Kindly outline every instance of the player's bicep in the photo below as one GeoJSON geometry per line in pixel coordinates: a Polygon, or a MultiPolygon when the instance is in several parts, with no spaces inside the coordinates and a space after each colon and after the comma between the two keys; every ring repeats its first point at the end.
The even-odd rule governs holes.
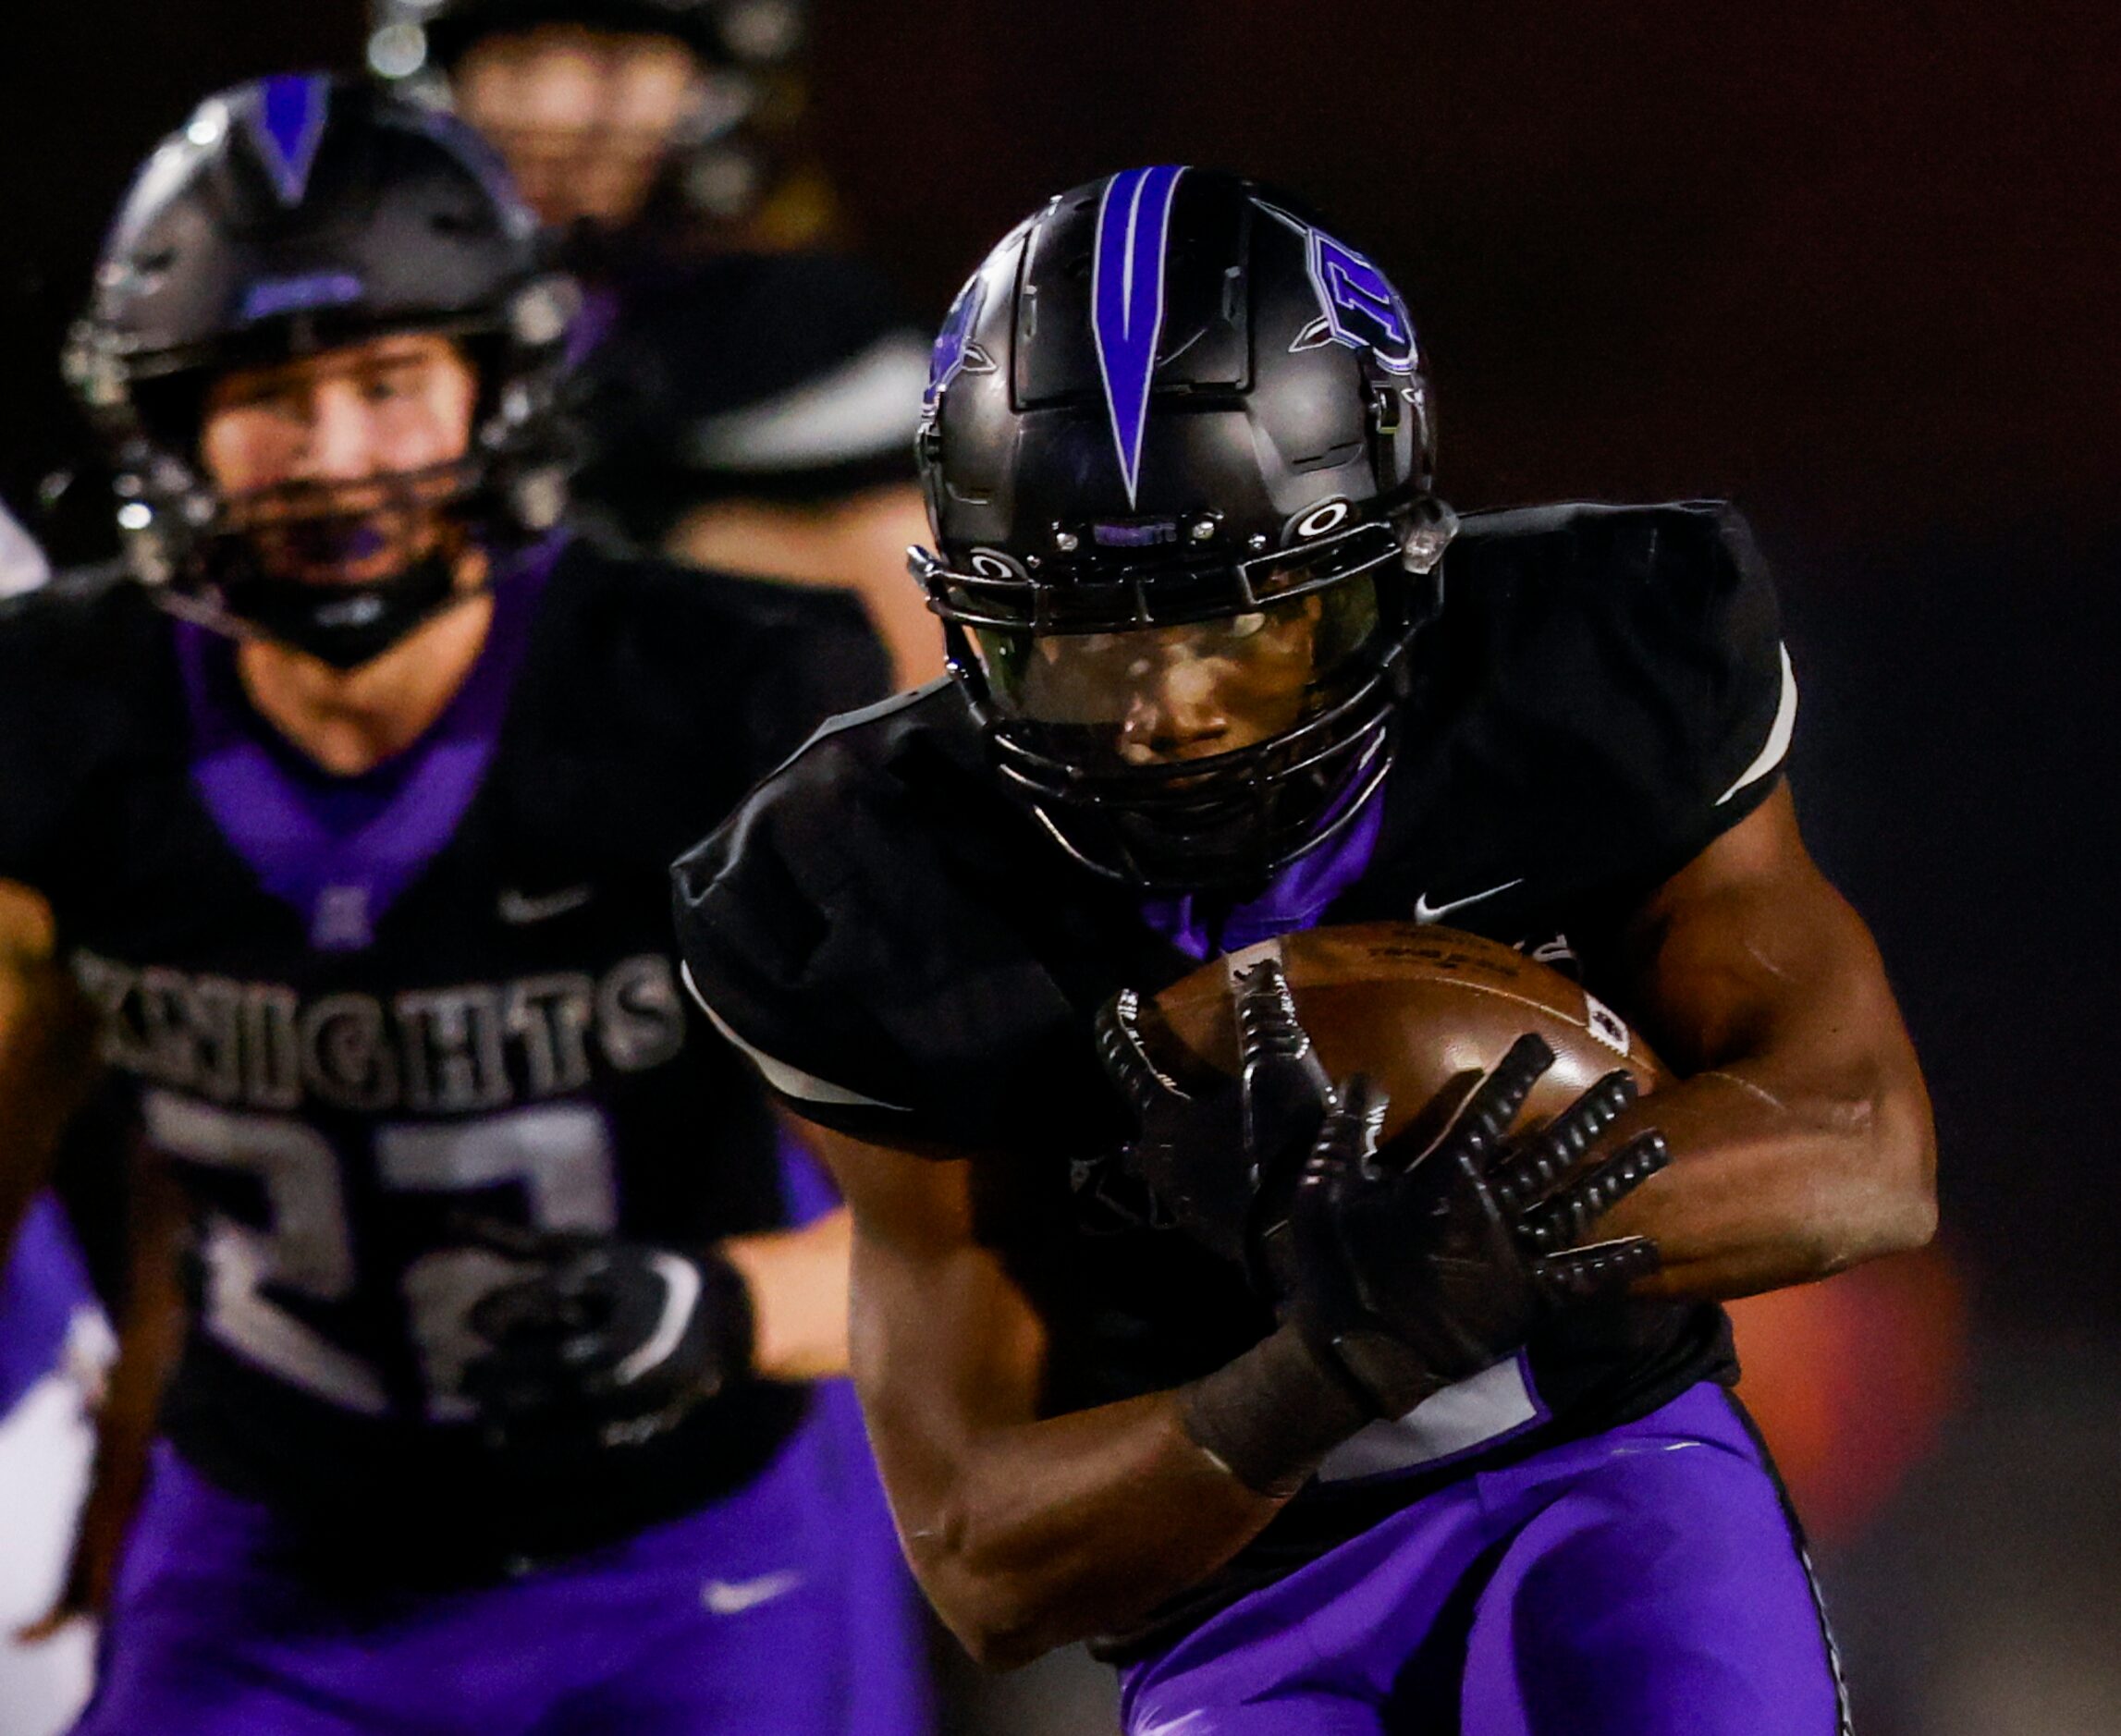
{"type": "Polygon", "coordinates": [[[1662,885],[1644,902],[1628,926],[1621,949],[1634,1004],[1671,1062],[1692,1073],[1795,1046],[1818,1054],[1905,1047],[1906,1039],[1875,946],[1864,923],[1820,871],[1804,846],[1786,784],[1662,885]]]}

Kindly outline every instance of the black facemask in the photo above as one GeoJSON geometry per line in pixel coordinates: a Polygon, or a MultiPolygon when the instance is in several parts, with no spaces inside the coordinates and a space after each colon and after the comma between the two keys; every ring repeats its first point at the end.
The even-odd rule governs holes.
{"type": "Polygon", "coordinates": [[[344,671],[356,668],[386,653],[432,617],[468,597],[458,581],[478,535],[484,498],[473,466],[462,462],[352,485],[294,483],[255,492],[197,544],[188,571],[166,600],[174,610],[227,632],[272,640],[344,671]],[[331,575],[373,568],[396,551],[411,557],[383,577],[348,581],[331,575]]]}

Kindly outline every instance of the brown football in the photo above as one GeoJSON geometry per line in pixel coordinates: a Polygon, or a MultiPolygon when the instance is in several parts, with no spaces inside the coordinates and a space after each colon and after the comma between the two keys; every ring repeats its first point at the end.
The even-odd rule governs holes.
{"type": "Polygon", "coordinates": [[[1646,1095],[1671,1077],[1642,1039],[1618,1015],[1570,979],[1502,944],[1438,926],[1384,923],[1304,931],[1213,960],[1161,992],[1142,1025],[1143,1041],[1159,1065],[1183,1080],[1205,1068],[1233,1075],[1238,1066],[1232,984],[1237,972],[1278,954],[1302,1021],[1334,1082],[1362,1071],[1390,1094],[1384,1134],[1394,1134],[1428,1106],[1456,1100],[1474,1078],[1494,1066],[1517,1036],[1531,1031],[1545,1038],[1558,1057],[1527,1099],[1520,1120],[1534,1123],[1552,1117],[1607,1072],[1625,1067],[1646,1095]]]}

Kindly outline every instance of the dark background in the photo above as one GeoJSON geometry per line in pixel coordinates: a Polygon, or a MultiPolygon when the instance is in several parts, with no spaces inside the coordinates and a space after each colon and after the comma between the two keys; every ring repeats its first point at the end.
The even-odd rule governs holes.
{"type": "MultiPolygon", "coordinates": [[[[823,0],[817,24],[816,121],[857,238],[934,318],[990,241],[1047,192],[1134,161],[1194,161],[1245,168],[1300,188],[1401,280],[1439,373],[1444,489],[1462,507],[1568,495],[1737,497],[1779,568],[1805,701],[1796,779],[1815,848],[1877,929],[1926,1055],[1943,1126],[1946,1230],[1970,1261],[1984,1321],[2089,1337],[2121,1322],[2121,1170],[2104,1096],[2108,991],[2121,960],[2107,885],[2115,833],[2115,578],[2120,530],[2121,10],[2048,0],[1859,7],[1821,0],[1738,9],[1668,0],[1592,5],[1321,6],[1315,0],[823,0]]],[[[66,410],[52,358],[130,166],[209,88],[271,68],[354,62],[363,32],[360,0],[69,0],[13,42],[0,76],[8,148],[0,156],[0,491],[21,510],[56,452],[66,410]]]]}
{"type": "MultiPolygon", "coordinates": [[[[1921,1046],[1939,1110],[1945,1241],[1970,1289],[1976,1344],[1961,1421],[1831,1581],[1873,1701],[1865,1730],[2002,1733],[2121,1729],[2117,1595],[2121,1162],[2107,1095],[2121,930],[2114,916],[2121,479],[2121,8],[2044,0],[1702,6],[1698,0],[1330,6],[1317,0],[821,0],[816,121],[857,240],[889,268],[922,317],[936,319],[984,249],[1047,193],[1130,163],[1182,160],[1244,168],[1300,189],[1402,283],[1434,362],[1442,409],[1444,490],[1462,508],[1560,496],[1735,495],[1779,570],[1804,704],[1793,776],[1814,850],[1875,927],[1921,1046]]],[[[53,357],[129,167],[209,88],[268,69],[355,61],[362,0],[67,0],[0,57],[0,491],[20,510],[65,442],[53,357]]]]}

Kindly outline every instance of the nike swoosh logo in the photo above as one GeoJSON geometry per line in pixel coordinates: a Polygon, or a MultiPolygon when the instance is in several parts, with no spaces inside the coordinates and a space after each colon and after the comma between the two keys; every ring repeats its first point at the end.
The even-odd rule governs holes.
{"type": "Polygon", "coordinates": [[[703,1589],[702,1602],[711,1613],[724,1616],[741,1614],[775,1600],[797,1589],[803,1582],[803,1574],[795,1571],[783,1571],[740,1582],[708,1581],[703,1589]]]}
{"type": "Polygon", "coordinates": [[[1416,898],[1413,919],[1419,924],[1434,923],[1452,912],[1486,900],[1524,884],[1524,876],[1477,893],[1438,905],[1430,905],[1425,893],[1416,898]]]}
{"type": "Polygon", "coordinates": [[[498,913],[501,921],[510,925],[530,925],[548,921],[587,905],[595,896],[594,887],[584,885],[548,895],[533,897],[513,889],[503,890],[499,899],[498,913]]]}

